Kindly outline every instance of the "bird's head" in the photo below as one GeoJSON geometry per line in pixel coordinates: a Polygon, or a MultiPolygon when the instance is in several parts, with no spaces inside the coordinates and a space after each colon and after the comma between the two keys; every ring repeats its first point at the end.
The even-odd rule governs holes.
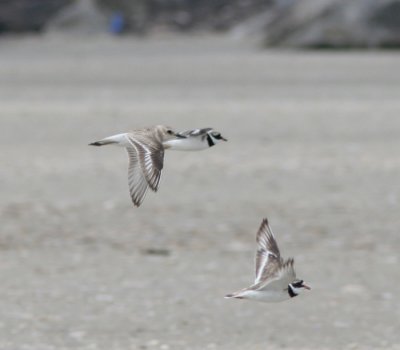
{"type": "Polygon", "coordinates": [[[290,297],[294,297],[301,293],[305,289],[309,290],[312,289],[308,286],[304,284],[303,280],[296,280],[294,281],[288,285],[288,292],[290,296],[290,297]]]}
{"type": "Polygon", "coordinates": [[[211,137],[214,144],[215,144],[222,141],[227,141],[227,139],[222,136],[220,132],[213,130],[212,130],[207,133],[208,134],[210,138],[211,137]]]}

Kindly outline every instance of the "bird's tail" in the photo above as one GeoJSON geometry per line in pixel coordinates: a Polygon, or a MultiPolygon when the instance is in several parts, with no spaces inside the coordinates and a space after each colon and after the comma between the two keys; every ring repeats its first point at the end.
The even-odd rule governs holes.
{"type": "Polygon", "coordinates": [[[243,299],[242,294],[241,296],[241,291],[237,291],[239,292],[235,292],[230,294],[225,295],[224,299],[225,298],[232,298],[243,299]]]}
{"type": "Polygon", "coordinates": [[[119,134],[108,137],[107,137],[98,141],[93,142],[88,145],[97,146],[102,146],[111,144],[124,145],[124,144],[126,141],[126,134],[119,134]]]}
{"type": "Polygon", "coordinates": [[[97,141],[89,144],[89,145],[96,146],[102,146],[110,144],[114,144],[118,142],[113,141],[99,140],[101,141],[97,141]]]}

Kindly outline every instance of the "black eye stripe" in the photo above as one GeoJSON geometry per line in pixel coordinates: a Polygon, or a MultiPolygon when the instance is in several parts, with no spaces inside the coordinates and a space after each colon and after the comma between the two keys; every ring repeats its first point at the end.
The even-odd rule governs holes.
{"type": "Polygon", "coordinates": [[[207,134],[207,140],[209,147],[211,147],[215,145],[215,144],[210,135],[207,134]]]}
{"type": "Polygon", "coordinates": [[[216,139],[221,139],[221,134],[219,133],[213,133],[211,134],[213,138],[214,137],[216,139]]]}
{"type": "Polygon", "coordinates": [[[293,287],[298,288],[302,287],[303,283],[303,280],[299,281],[292,283],[293,287]]]}
{"type": "Polygon", "coordinates": [[[288,287],[288,293],[291,298],[295,297],[297,295],[293,290],[290,284],[288,287]]]}

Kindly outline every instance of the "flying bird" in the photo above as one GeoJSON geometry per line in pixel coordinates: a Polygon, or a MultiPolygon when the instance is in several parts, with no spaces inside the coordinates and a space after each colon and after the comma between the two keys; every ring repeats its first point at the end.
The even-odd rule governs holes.
{"type": "Polygon", "coordinates": [[[210,128],[190,130],[182,133],[177,133],[169,127],[162,125],[158,125],[150,128],[137,129],[127,133],[123,133],[111,136],[89,144],[95,146],[114,145],[125,147],[128,153],[129,158],[128,177],[128,182],[130,194],[132,201],[135,206],[139,207],[143,201],[149,187],[155,193],[158,189],[164,162],[164,149],[179,150],[202,150],[213,146],[222,140],[227,141],[219,133],[210,128]]]}
{"type": "Polygon", "coordinates": [[[193,129],[178,133],[176,139],[172,139],[164,143],[164,144],[172,147],[176,150],[192,151],[203,150],[209,148],[215,145],[221,141],[227,141],[227,139],[222,136],[221,133],[211,128],[202,128],[200,129],[193,129]]]}
{"type": "Polygon", "coordinates": [[[296,278],[294,267],[294,259],[292,258],[285,260],[281,257],[279,249],[267,219],[265,217],[257,233],[256,242],[257,240],[256,265],[256,276],[254,284],[249,287],[225,296],[227,298],[247,299],[264,302],[274,302],[283,301],[294,297],[298,295],[305,289],[312,289],[304,284],[303,280],[296,278]]]}

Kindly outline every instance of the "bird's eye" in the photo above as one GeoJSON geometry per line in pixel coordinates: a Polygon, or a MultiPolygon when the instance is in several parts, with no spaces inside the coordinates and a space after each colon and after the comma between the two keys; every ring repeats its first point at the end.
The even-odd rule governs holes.
{"type": "Polygon", "coordinates": [[[170,128],[168,131],[167,129],[167,133],[171,135],[173,134],[173,132],[170,128]]]}
{"type": "Polygon", "coordinates": [[[301,281],[297,281],[293,283],[292,282],[293,287],[297,288],[301,288],[303,284],[303,280],[299,280],[301,281]]]}
{"type": "Polygon", "coordinates": [[[221,138],[221,134],[217,132],[215,132],[211,134],[213,135],[212,136],[216,138],[216,139],[220,139],[221,138]]]}

